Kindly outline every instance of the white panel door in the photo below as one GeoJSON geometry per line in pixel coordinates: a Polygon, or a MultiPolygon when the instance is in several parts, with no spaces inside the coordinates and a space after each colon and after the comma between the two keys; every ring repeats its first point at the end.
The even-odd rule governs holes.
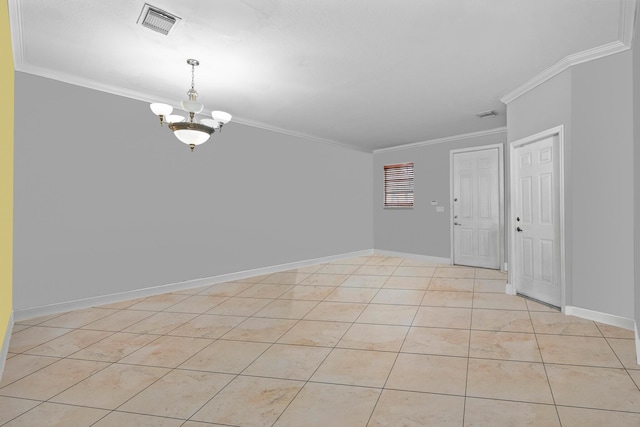
{"type": "Polygon", "coordinates": [[[496,269],[500,268],[499,250],[500,246],[500,196],[499,151],[497,147],[489,149],[463,152],[453,154],[453,243],[453,263],[456,264],[496,269]]]}
{"type": "Polygon", "coordinates": [[[553,142],[559,137],[555,135],[519,147],[514,150],[515,174],[515,211],[513,212],[515,228],[515,254],[517,265],[515,273],[517,292],[556,306],[561,306],[560,264],[560,228],[558,170],[558,144],[553,142]]]}

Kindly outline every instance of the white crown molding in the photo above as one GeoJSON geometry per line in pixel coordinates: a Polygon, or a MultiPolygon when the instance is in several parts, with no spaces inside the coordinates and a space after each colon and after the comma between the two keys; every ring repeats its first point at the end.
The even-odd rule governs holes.
{"type": "Polygon", "coordinates": [[[498,128],[451,136],[447,137],[412,143],[396,146],[378,149],[374,150],[373,153],[376,154],[419,147],[423,146],[446,143],[451,142],[468,139],[504,133],[506,133],[507,129],[506,127],[500,127],[498,128]]]}
{"type": "Polygon", "coordinates": [[[522,85],[500,98],[504,104],[508,104],[541,84],[573,66],[586,62],[598,59],[628,50],[632,47],[636,15],[637,0],[620,0],[620,12],[618,30],[618,36],[619,40],[600,46],[570,55],[557,62],[529,80],[522,85]]]}

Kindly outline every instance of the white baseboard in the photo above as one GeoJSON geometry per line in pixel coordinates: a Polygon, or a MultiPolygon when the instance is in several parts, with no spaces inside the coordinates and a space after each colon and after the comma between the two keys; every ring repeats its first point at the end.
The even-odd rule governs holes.
{"type": "Polygon", "coordinates": [[[375,249],[374,254],[378,255],[394,257],[399,257],[411,259],[421,261],[442,264],[446,264],[450,266],[451,262],[450,258],[436,257],[417,254],[401,252],[375,249]]]}
{"type": "Polygon", "coordinates": [[[503,271],[508,272],[508,264],[509,263],[505,262],[503,264],[503,271]]]}
{"type": "Polygon", "coordinates": [[[635,330],[635,324],[634,320],[610,314],[573,306],[566,306],[564,311],[566,315],[571,315],[613,326],[619,327],[630,330],[635,330]]]}
{"type": "Polygon", "coordinates": [[[5,333],[3,340],[2,347],[0,351],[0,378],[2,378],[4,368],[6,359],[8,354],[9,345],[12,333],[14,322],[14,315],[13,310],[10,315],[9,321],[5,333]]]}
{"type": "Polygon", "coordinates": [[[511,284],[507,283],[505,286],[505,293],[509,295],[516,295],[517,293],[515,287],[511,284]]]}
{"type": "Polygon", "coordinates": [[[285,271],[354,257],[374,255],[373,249],[368,249],[353,252],[306,260],[237,272],[164,285],[92,297],[23,309],[14,310],[15,316],[15,321],[19,321],[37,317],[108,304],[166,293],[213,285],[225,282],[239,280],[261,275],[285,271]]]}

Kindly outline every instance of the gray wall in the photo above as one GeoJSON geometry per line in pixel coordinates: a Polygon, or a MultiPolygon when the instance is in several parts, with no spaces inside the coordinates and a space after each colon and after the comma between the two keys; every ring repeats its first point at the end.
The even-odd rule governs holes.
{"type": "Polygon", "coordinates": [[[443,143],[378,152],[374,154],[373,171],[373,181],[374,245],[375,249],[402,252],[435,257],[450,258],[450,150],[501,143],[506,141],[505,133],[495,134],[443,143]],[[413,209],[384,209],[383,165],[414,161],[415,184],[413,209]],[[445,207],[445,213],[438,213],[431,204],[431,200],[437,200],[438,204],[445,207]]]}
{"type": "Polygon", "coordinates": [[[146,103],[16,72],[14,310],[18,310],[275,265],[373,248],[371,154],[231,123],[192,153],[158,122],[146,103]]]}
{"type": "Polygon", "coordinates": [[[510,142],[562,124],[565,124],[565,221],[567,284],[567,304],[633,319],[633,235],[630,231],[633,223],[633,199],[624,195],[633,194],[633,161],[631,98],[631,52],[624,52],[575,66],[537,87],[508,105],[508,138],[510,142]]]}
{"type": "MultiPolygon", "coordinates": [[[[640,37],[640,8],[636,8],[635,31],[635,38],[632,53],[633,59],[632,63],[633,81],[633,113],[634,121],[633,125],[634,139],[634,241],[634,251],[635,267],[634,271],[635,293],[635,321],[640,328],[640,169],[640,68],[640,50],[638,38],[640,37]]],[[[640,353],[636,356],[640,359],[640,353]]]]}

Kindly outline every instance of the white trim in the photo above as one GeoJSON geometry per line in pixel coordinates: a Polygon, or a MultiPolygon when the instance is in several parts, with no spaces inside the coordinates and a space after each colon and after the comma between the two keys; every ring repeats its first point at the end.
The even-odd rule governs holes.
{"type": "Polygon", "coordinates": [[[32,318],[113,303],[188,289],[214,285],[220,283],[248,278],[260,275],[268,274],[325,263],[361,256],[368,256],[374,253],[373,249],[369,249],[330,256],[259,268],[249,270],[169,284],[122,292],[68,301],[23,309],[15,310],[15,320],[20,321],[32,318]]]}
{"type": "Polygon", "coordinates": [[[509,295],[518,295],[514,286],[508,283],[505,286],[505,293],[509,295]]]}
{"type": "Polygon", "coordinates": [[[8,354],[9,345],[14,323],[14,314],[12,310],[7,327],[3,340],[2,346],[0,352],[0,378],[2,378],[4,368],[6,359],[8,354]]]}
{"type": "Polygon", "coordinates": [[[631,48],[633,47],[633,43],[634,33],[636,14],[637,0],[621,0],[622,2],[620,13],[620,17],[619,32],[618,36],[621,42],[631,48]]]}
{"type": "Polygon", "coordinates": [[[565,314],[583,318],[605,324],[622,328],[629,330],[634,330],[635,325],[633,320],[615,315],[596,311],[584,308],[573,306],[565,306],[564,311],[565,314]]]}
{"type": "Polygon", "coordinates": [[[7,0],[8,5],[10,29],[13,55],[14,66],[17,70],[17,66],[24,63],[24,46],[22,18],[22,13],[21,2],[18,0],[7,0]]]}
{"type": "Polygon", "coordinates": [[[400,252],[396,251],[382,250],[375,249],[374,252],[375,255],[379,255],[393,257],[399,257],[411,259],[421,261],[440,264],[445,264],[450,265],[451,261],[449,258],[429,256],[411,253],[400,252]]]}
{"type": "Polygon", "coordinates": [[[374,154],[413,148],[431,145],[451,142],[480,137],[498,134],[502,133],[506,133],[507,129],[505,126],[493,129],[463,134],[455,135],[453,136],[406,144],[373,150],[374,154]]]}
{"type": "Polygon", "coordinates": [[[637,322],[634,321],[635,338],[636,352],[636,363],[640,365],[640,331],[639,331],[637,322]]]}
{"type": "MultiPolygon", "coordinates": [[[[564,175],[564,125],[558,126],[518,140],[514,141],[509,144],[510,182],[510,201],[509,212],[511,216],[516,211],[515,182],[515,150],[519,147],[549,137],[558,136],[558,174],[559,198],[560,244],[560,275],[561,299],[561,308],[564,312],[567,290],[566,291],[565,234],[565,199],[564,188],[565,184],[564,175]]],[[[515,292],[517,292],[517,273],[518,265],[515,261],[515,233],[509,231],[509,259],[511,264],[511,270],[509,277],[515,292]]],[[[513,227],[510,217],[507,223],[510,231],[513,227]]]]}
{"type": "Polygon", "coordinates": [[[507,272],[508,272],[508,263],[506,262],[503,263],[503,267],[502,271],[507,272]]]}
{"type": "Polygon", "coordinates": [[[499,203],[498,263],[498,269],[504,264],[505,255],[504,242],[505,225],[504,182],[504,144],[498,143],[488,145],[458,149],[454,149],[450,150],[450,208],[450,256],[451,264],[455,263],[454,250],[454,208],[454,156],[455,154],[498,149],[498,155],[499,203]]]}

